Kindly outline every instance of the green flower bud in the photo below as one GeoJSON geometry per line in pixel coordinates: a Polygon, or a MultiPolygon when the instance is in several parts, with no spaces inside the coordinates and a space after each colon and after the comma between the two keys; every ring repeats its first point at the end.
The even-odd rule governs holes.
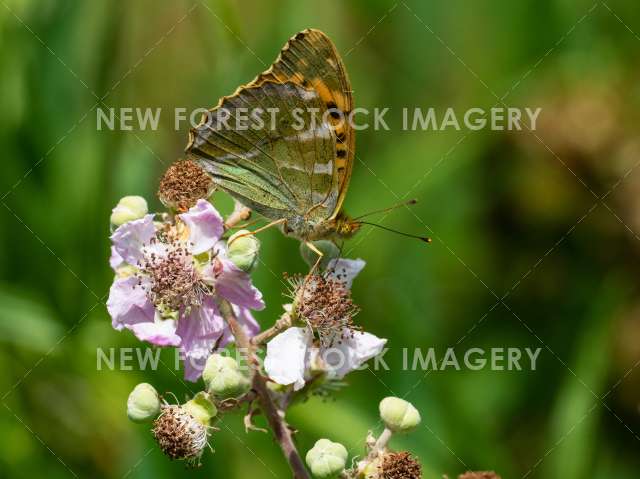
{"type": "MultiPolygon", "coordinates": [[[[315,247],[323,253],[323,257],[320,266],[322,269],[326,268],[328,264],[331,260],[339,257],[340,251],[336,244],[328,240],[320,240],[312,242],[315,247]]],[[[317,253],[310,249],[305,242],[300,242],[300,252],[304,261],[311,267],[315,264],[318,258],[317,253]]]]}
{"type": "Polygon", "coordinates": [[[387,397],[382,400],[379,405],[379,409],[381,418],[384,422],[387,428],[394,432],[406,432],[416,427],[421,421],[421,416],[417,409],[409,402],[397,397],[387,397]]]}
{"type": "Polygon", "coordinates": [[[252,234],[248,234],[249,230],[240,230],[229,238],[227,257],[239,268],[248,273],[254,270],[258,261],[258,255],[260,247],[260,241],[252,234]]]}
{"type": "Polygon", "coordinates": [[[199,392],[190,400],[181,407],[192,416],[201,424],[206,426],[209,425],[211,419],[217,415],[217,408],[209,398],[207,394],[203,392],[199,392]]]}
{"type": "Polygon", "coordinates": [[[158,394],[155,388],[151,385],[147,383],[140,383],[133,389],[128,398],[127,403],[127,414],[130,420],[136,422],[149,422],[157,417],[161,409],[161,402],[158,394]]]}
{"type": "Polygon", "coordinates": [[[209,392],[217,397],[223,398],[236,397],[242,394],[248,390],[250,385],[249,380],[240,370],[238,364],[233,358],[214,353],[208,359],[202,376],[209,392]]]}
{"type": "Polygon", "coordinates": [[[146,200],[142,197],[138,196],[126,196],[121,198],[115,208],[113,208],[110,220],[113,225],[119,226],[127,222],[142,218],[148,213],[148,208],[146,200]]]}
{"type": "Polygon", "coordinates": [[[330,478],[335,477],[343,471],[346,465],[348,454],[347,449],[342,444],[325,439],[319,439],[312,448],[306,453],[306,462],[314,477],[321,478],[330,478]]]}

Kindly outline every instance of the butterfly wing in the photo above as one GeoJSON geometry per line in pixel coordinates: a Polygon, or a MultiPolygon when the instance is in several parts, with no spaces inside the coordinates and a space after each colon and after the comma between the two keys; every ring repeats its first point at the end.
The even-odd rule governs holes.
{"type": "Polygon", "coordinates": [[[319,94],[291,82],[279,83],[268,80],[257,84],[240,87],[232,96],[222,98],[216,107],[203,116],[203,121],[191,131],[187,150],[212,177],[217,186],[267,218],[274,219],[304,217],[313,223],[318,223],[330,217],[337,207],[339,186],[334,170],[333,159],[336,153],[336,137],[329,124],[319,117],[326,109],[319,94]],[[248,121],[248,114],[262,110],[262,127],[255,121],[248,121]]]}
{"type": "Polygon", "coordinates": [[[337,140],[334,169],[339,187],[338,200],[330,217],[334,218],[339,212],[347,191],[353,167],[355,146],[355,131],[347,120],[354,106],[351,87],[344,64],[331,40],[322,31],[315,29],[307,29],[298,33],[288,41],[271,67],[256,77],[249,85],[259,85],[266,81],[285,82],[289,81],[317,92],[327,110],[331,112],[330,118],[337,140]]]}

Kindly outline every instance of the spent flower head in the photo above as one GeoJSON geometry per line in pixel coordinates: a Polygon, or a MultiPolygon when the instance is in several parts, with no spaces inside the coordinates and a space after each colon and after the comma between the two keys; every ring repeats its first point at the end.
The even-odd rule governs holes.
{"type": "Polygon", "coordinates": [[[194,398],[181,405],[174,405],[164,404],[160,416],[154,421],[153,434],[161,450],[172,460],[184,460],[190,465],[199,465],[200,458],[208,442],[209,435],[212,429],[209,422],[217,414],[217,410],[205,393],[198,393],[194,398]]]}
{"type": "Polygon", "coordinates": [[[383,455],[379,465],[379,479],[422,479],[422,469],[420,464],[417,459],[408,452],[404,451],[402,452],[390,452],[383,455]]]}
{"type": "Polygon", "coordinates": [[[191,160],[179,160],[170,165],[161,179],[158,192],[158,197],[165,206],[180,211],[185,211],[192,207],[201,199],[207,199],[212,193],[214,188],[214,184],[209,175],[195,162],[191,160]]]}

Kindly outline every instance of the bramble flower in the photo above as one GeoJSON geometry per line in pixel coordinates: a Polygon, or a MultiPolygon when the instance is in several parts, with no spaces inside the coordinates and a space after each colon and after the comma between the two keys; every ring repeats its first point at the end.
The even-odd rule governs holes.
{"type": "Polygon", "coordinates": [[[311,369],[325,371],[330,379],[340,379],[380,353],[387,341],[372,334],[361,331],[354,325],[352,319],[358,310],[351,298],[350,289],[353,279],[365,266],[364,260],[335,259],[330,262],[327,271],[322,275],[316,275],[305,278],[294,278],[293,304],[285,306],[293,318],[304,323],[305,327],[291,327],[276,336],[268,343],[264,367],[271,380],[281,385],[293,385],[295,391],[301,389],[309,377],[311,369]]]}
{"type": "Polygon", "coordinates": [[[231,303],[238,319],[251,336],[260,329],[250,311],[265,308],[261,293],[252,284],[249,276],[228,259],[224,242],[220,241],[224,230],[223,218],[207,200],[199,200],[193,207],[173,220],[154,221],[154,214],[147,214],[139,219],[127,222],[118,227],[112,235],[112,250],[110,262],[116,273],[107,304],[114,329],[129,329],[141,340],[160,346],[179,346],[185,362],[185,377],[193,381],[198,380],[207,357],[217,347],[221,347],[230,341],[231,335],[218,309],[217,298],[223,298],[231,303]]]}

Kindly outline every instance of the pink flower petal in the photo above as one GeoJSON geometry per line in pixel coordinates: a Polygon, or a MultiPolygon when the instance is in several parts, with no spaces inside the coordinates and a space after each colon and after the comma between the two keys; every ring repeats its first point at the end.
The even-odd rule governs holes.
{"type": "Polygon", "coordinates": [[[135,266],[142,258],[142,248],[149,243],[151,239],[155,236],[155,227],[153,223],[154,214],[149,214],[140,219],[128,222],[118,227],[111,237],[115,251],[128,263],[135,266]]]}
{"type": "Polygon", "coordinates": [[[224,321],[220,314],[213,298],[207,297],[200,307],[192,307],[190,314],[180,318],[176,332],[182,338],[181,353],[185,366],[185,379],[195,382],[201,374],[207,358],[218,344],[224,330],[224,321]]]}
{"type": "Polygon", "coordinates": [[[131,325],[144,322],[153,322],[155,311],[154,305],[150,302],[147,296],[146,284],[138,285],[139,278],[133,276],[125,278],[117,278],[111,286],[109,297],[107,301],[107,308],[109,313],[112,318],[112,325],[116,330],[120,330],[131,325]]]}
{"type": "Polygon", "coordinates": [[[223,219],[216,209],[207,200],[201,199],[186,213],[179,215],[180,219],[186,224],[189,229],[189,238],[192,253],[196,255],[211,250],[224,232],[224,223],[223,219]]]}
{"type": "Polygon", "coordinates": [[[175,321],[171,320],[156,320],[158,321],[140,323],[128,326],[128,328],[132,330],[138,339],[151,343],[158,346],[179,346],[181,343],[181,338],[176,333],[175,321]]]}
{"type": "Polygon", "coordinates": [[[220,258],[221,270],[216,277],[215,284],[216,292],[233,304],[244,307],[256,310],[264,310],[265,304],[262,298],[262,293],[252,285],[250,276],[245,272],[241,270],[230,261],[224,258],[220,258]]]}

